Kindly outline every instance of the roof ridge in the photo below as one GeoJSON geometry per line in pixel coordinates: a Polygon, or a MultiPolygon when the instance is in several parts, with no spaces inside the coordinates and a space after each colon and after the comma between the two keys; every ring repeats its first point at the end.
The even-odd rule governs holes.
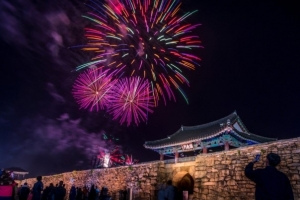
{"type": "Polygon", "coordinates": [[[248,135],[252,135],[263,139],[268,139],[277,140],[277,138],[272,138],[263,136],[248,132],[238,131],[238,130],[234,128],[234,131],[238,133],[243,133],[248,135]]]}
{"type": "Polygon", "coordinates": [[[239,116],[238,116],[236,111],[234,111],[234,112],[225,117],[219,119],[214,121],[203,124],[193,126],[181,126],[181,127],[178,131],[182,130],[182,127],[185,128],[189,128],[186,130],[191,130],[193,128],[199,128],[211,125],[217,123],[218,121],[222,121],[227,119],[231,117],[233,116],[231,115],[234,115],[239,118],[239,116]]]}

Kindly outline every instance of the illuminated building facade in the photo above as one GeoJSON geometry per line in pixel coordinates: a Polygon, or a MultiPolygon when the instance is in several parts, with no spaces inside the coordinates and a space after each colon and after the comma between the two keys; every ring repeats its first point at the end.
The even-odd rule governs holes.
{"type": "Polygon", "coordinates": [[[228,150],[231,148],[236,148],[255,144],[273,141],[278,140],[275,138],[269,138],[250,133],[241,120],[237,114],[238,113],[234,112],[229,115],[225,117],[215,121],[208,123],[200,125],[192,126],[181,126],[181,128],[173,134],[163,139],[152,141],[146,141],[144,145],[145,148],[153,150],[160,154],[160,160],[163,160],[164,155],[169,156],[175,156],[175,162],[179,161],[178,160],[179,154],[196,151],[200,152],[205,153],[212,151],[228,150]]]}

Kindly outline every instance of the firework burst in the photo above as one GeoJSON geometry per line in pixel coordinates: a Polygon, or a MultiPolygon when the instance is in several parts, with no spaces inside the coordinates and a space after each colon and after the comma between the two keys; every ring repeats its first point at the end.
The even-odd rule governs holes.
{"type": "Polygon", "coordinates": [[[153,113],[152,109],[154,106],[153,98],[151,89],[149,82],[139,77],[131,77],[129,78],[120,79],[116,85],[112,89],[112,95],[110,101],[111,101],[111,105],[108,109],[109,112],[113,114],[113,119],[119,119],[122,125],[126,120],[128,127],[133,121],[137,125],[142,121],[146,121],[148,113],[153,113]]]}
{"type": "Polygon", "coordinates": [[[106,150],[100,150],[99,154],[97,156],[100,162],[99,161],[99,166],[106,167],[106,168],[108,167],[120,165],[124,164],[125,160],[124,156],[123,155],[118,147],[116,147],[110,151],[106,150]]]}
{"type": "Polygon", "coordinates": [[[110,97],[109,93],[113,85],[116,81],[112,80],[113,73],[108,73],[108,70],[104,71],[100,67],[99,69],[89,69],[79,75],[73,86],[72,92],[74,97],[81,108],[88,109],[91,111],[94,110],[98,111],[98,109],[103,110],[107,107],[110,102],[110,97]]]}
{"type": "Polygon", "coordinates": [[[194,70],[199,64],[200,58],[193,53],[195,48],[201,48],[201,41],[192,32],[199,24],[195,24],[185,23],[185,19],[197,11],[189,12],[179,16],[181,3],[179,0],[106,0],[107,4],[92,0],[86,4],[94,10],[83,17],[89,19],[94,23],[94,27],[85,29],[85,35],[88,40],[88,44],[81,46],[84,51],[93,51],[95,54],[91,62],[78,66],[77,70],[93,65],[100,67],[105,67],[112,70],[119,69],[118,78],[139,77],[149,80],[153,97],[156,107],[160,98],[162,99],[166,105],[166,100],[176,100],[173,90],[177,89],[188,103],[187,97],[180,86],[185,84],[189,86],[189,82],[183,74],[185,70],[194,70]]]}

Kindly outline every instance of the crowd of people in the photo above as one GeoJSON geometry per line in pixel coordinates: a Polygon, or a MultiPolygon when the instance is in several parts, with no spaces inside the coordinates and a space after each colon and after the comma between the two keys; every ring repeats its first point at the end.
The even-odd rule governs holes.
{"type": "Polygon", "coordinates": [[[82,187],[76,187],[73,184],[68,193],[63,182],[64,181],[60,181],[56,186],[52,183],[45,187],[42,181],[42,176],[36,177],[37,181],[31,189],[26,182],[19,187],[17,183],[11,178],[10,173],[4,170],[0,170],[0,186],[9,186],[12,191],[11,200],[107,200],[111,199],[108,193],[108,189],[102,186],[101,191],[97,186],[93,185],[90,187],[86,186],[82,187]]]}

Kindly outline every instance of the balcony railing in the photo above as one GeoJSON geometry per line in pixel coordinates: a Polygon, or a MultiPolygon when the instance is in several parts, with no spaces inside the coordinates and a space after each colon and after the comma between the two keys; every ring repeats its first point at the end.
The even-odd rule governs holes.
{"type": "MultiPolygon", "coordinates": [[[[178,158],[178,162],[177,163],[187,162],[191,161],[195,161],[196,160],[196,156],[189,156],[191,157],[186,157],[178,158]]],[[[165,165],[166,164],[170,164],[175,163],[175,158],[171,158],[173,159],[164,160],[165,165]]]]}

